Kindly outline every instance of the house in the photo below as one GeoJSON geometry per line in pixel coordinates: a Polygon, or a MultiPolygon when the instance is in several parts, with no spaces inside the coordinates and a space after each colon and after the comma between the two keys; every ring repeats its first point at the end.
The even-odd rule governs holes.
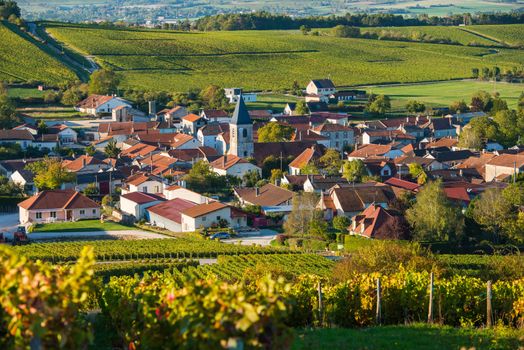
{"type": "Polygon", "coordinates": [[[455,168],[460,170],[467,171],[479,178],[486,179],[486,165],[489,161],[498,156],[493,153],[483,153],[478,156],[473,156],[465,160],[460,164],[458,164],[455,168]]]}
{"type": "Polygon", "coordinates": [[[460,128],[456,125],[457,121],[453,118],[449,118],[445,117],[443,118],[432,118],[425,124],[421,127],[428,129],[430,133],[434,138],[455,137],[458,135],[457,129],[460,128]]]}
{"type": "Polygon", "coordinates": [[[163,192],[164,197],[168,200],[176,199],[178,198],[190,201],[197,204],[201,204],[209,202],[210,198],[202,195],[198,193],[187,189],[181,186],[177,185],[173,185],[165,188],[163,192]]]}
{"type": "Polygon", "coordinates": [[[38,133],[38,128],[36,125],[28,123],[26,123],[12,128],[12,130],[25,130],[29,131],[32,135],[37,135],[38,133]]]}
{"type": "Polygon", "coordinates": [[[146,209],[150,207],[158,204],[165,201],[166,199],[156,194],[145,193],[141,192],[131,192],[120,196],[120,210],[124,213],[133,216],[137,220],[146,219],[144,220],[149,220],[149,213],[146,209]]]}
{"type": "Polygon", "coordinates": [[[318,204],[318,208],[324,211],[326,219],[331,220],[334,216],[343,215],[349,218],[355,216],[373,204],[381,206],[387,209],[389,204],[395,197],[393,190],[387,185],[381,183],[369,182],[370,183],[346,185],[344,186],[337,185],[330,189],[327,193],[322,195],[318,204]]]}
{"type": "Polygon", "coordinates": [[[149,213],[150,223],[156,226],[167,229],[174,232],[191,232],[203,228],[208,228],[219,224],[225,221],[228,226],[231,222],[231,210],[229,206],[215,201],[207,203],[199,204],[183,199],[179,198],[160,203],[146,209],[149,213]]]}
{"type": "Polygon", "coordinates": [[[37,189],[34,184],[34,175],[30,170],[20,169],[11,174],[9,178],[12,182],[22,187],[25,194],[32,195],[37,191],[37,189]]]}
{"type": "Polygon", "coordinates": [[[103,140],[112,137],[118,143],[122,143],[128,139],[132,136],[138,133],[151,131],[158,130],[160,123],[155,121],[149,122],[115,122],[101,123],[99,124],[95,140],[103,140]]]}
{"type": "Polygon", "coordinates": [[[451,118],[458,121],[459,122],[464,125],[469,123],[473,118],[483,117],[488,115],[485,112],[481,111],[477,112],[469,112],[465,113],[449,114],[444,117],[447,118],[451,118]]]}
{"type": "Polygon", "coordinates": [[[140,172],[132,175],[130,177],[126,178],[122,187],[122,194],[133,192],[139,192],[148,193],[159,194],[163,193],[163,183],[162,179],[158,176],[154,175],[144,172],[140,172]]]}
{"type": "Polygon", "coordinates": [[[363,145],[377,143],[386,143],[396,141],[405,145],[415,142],[416,138],[399,130],[366,130],[362,132],[361,138],[363,145]]]}
{"type": "Polygon", "coordinates": [[[47,128],[47,134],[58,135],[58,139],[61,145],[69,145],[77,143],[77,137],[78,133],[74,130],[66,125],[62,124],[56,124],[47,128]]]}
{"type": "Polygon", "coordinates": [[[38,134],[40,135],[35,135],[32,143],[31,146],[39,149],[40,150],[55,150],[55,148],[59,147],[60,143],[59,140],[59,136],[55,134],[38,134]]]}
{"type": "Polygon", "coordinates": [[[298,141],[306,141],[315,142],[320,145],[324,146],[326,148],[330,148],[331,142],[330,138],[321,135],[314,132],[309,129],[308,125],[306,130],[304,130],[296,129],[291,139],[291,141],[295,142],[298,141]]]}
{"type": "Polygon", "coordinates": [[[90,95],[85,99],[75,106],[75,110],[80,111],[78,112],[94,115],[111,114],[113,109],[123,106],[132,107],[131,103],[121,98],[115,96],[107,95],[90,95]]]}
{"type": "Polygon", "coordinates": [[[105,195],[111,193],[116,193],[116,189],[121,187],[122,181],[125,177],[123,173],[119,170],[115,170],[111,168],[106,171],[103,171],[95,173],[85,173],[77,174],[76,178],[74,183],[67,183],[62,185],[62,189],[74,189],[78,191],[83,191],[88,185],[95,184],[98,189],[100,195],[105,195]]]}
{"type": "Polygon", "coordinates": [[[157,113],[157,119],[166,122],[169,128],[175,127],[180,125],[182,118],[190,113],[185,107],[181,106],[175,106],[170,109],[165,109],[157,113]]]}
{"type": "Polygon", "coordinates": [[[141,142],[147,144],[154,146],[160,147],[162,146],[169,149],[192,149],[197,148],[201,145],[196,138],[191,135],[182,133],[161,133],[153,131],[150,131],[137,133],[135,137],[141,142]]]}
{"type": "Polygon", "coordinates": [[[348,160],[362,159],[361,160],[371,157],[380,157],[384,158],[393,159],[400,157],[404,155],[403,151],[400,149],[401,145],[392,143],[384,145],[378,144],[368,144],[357,148],[352,152],[348,156],[348,160]]]}
{"type": "Polygon", "coordinates": [[[313,145],[313,146],[306,148],[303,152],[290,162],[288,166],[289,170],[289,174],[294,175],[300,175],[305,167],[312,164],[322,156],[322,152],[317,145],[313,145]]]}
{"type": "Polygon", "coordinates": [[[201,116],[192,113],[182,117],[182,123],[181,127],[183,132],[188,134],[195,135],[200,127],[204,126],[207,122],[205,118],[201,116]]]}
{"type": "Polygon", "coordinates": [[[0,130],[0,144],[19,144],[21,148],[25,150],[28,147],[32,145],[34,138],[32,134],[27,130],[7,130],[3,129],[5,130],[0,130]]]}
{"type": "Polygon", "coordinates": [[[393,211],[385,208],[379,205],[372,204],[360,213],[352,218],[352,222],[348,230],[351,235],[357,235],[373,239],[391,239],[395,240],[402,239],[410,239],[411,236],[408,224],[404,217],[393,211]]]}
{"type": "Polygon", "coordinates": [[[229,123],[231,119],[231,117],[227,112],[223,110],[209,109],[203,109],[200,114],[201,117],[205,118],[208,122],[209,123],[229,123]]]}
{"type": "Polygon", "coordinates": [[[150,121],[150,117],[146,115],[146,113],[128,106],[120,106],[113,108],[112,113],[112,120],[116,122],[146,122],[150,121]]]}
{"type": "Polygon", "coordinates": [[[111,167],[109,165],[101,160],[91,156],[86,155],[82,155],[77,158],[71,161],[65,159],[62,163],[65,170],[69,172],[73,172],[78,174],[95,173],[107,170],[111,167]]]}
{"type": "Polygon", "coordinates": [[[86,219],[100,219],[100,205],[87,197],[76,191],[72,190],[52,190],[50,191],[42,191],[18,204],[19,208],[19,220],[22,225],[29,223],[42,223],[58,221],[74,221],[86,219]]]}
{"type": "Polygon", "coordinates": [[[210,164],[211,169],[216,173],[223,176],[227,175],[242,178],[246,173],[251,172],[257,172],[261,175],[261,168],[251,163],[245,159],[234,155],[224,155],[212,162],[210,164]]]}
{"type": "Polygon", "coordinates": [[[333,148],[337,150],[342,151],[349,146],[353,146],[355,144],[354,133],[353,129],[344,125],[331,123],[326,123],[312,128],[312,131],[322,136],[329,138],[330,142],[329,148],[333,148]]]}
{"type": "Polygon", "coordinates": [[[365,167],[367,171],[370,176],[376,176],[382,179],[386,179],[390,177],[395,175],[396,171],[395,165],[392,161],[388,159],[373,158],[369,158],[363,160],[365,167]]]}
{"type": "Polygon", "coordinates": [[[221,155],[223,150],[221,146],[217,141],[217,137],[222,133],[229,132],[229,123],[211,123],[213,124],[208,124],[200,128],[197,132],[197,138],[201,145],[206,147],[210,147],[217,150],[221,155]]]}
{"type": "Polygon", "coordinates": [[[242,89],[240,88],[225,88],[224,90],[226,98],[228,98],[230,104],[231,103],[237,103],[239,99],[241,95],[245,103],[253,102],[257,102],[257,94],[253,93],[244,93],[242,89]]]}
{"type": "Polygon", "coordinates": [[[337,185],[342,184],[347,184],[348,182],[346,179],[339,176],[328,176],[314,175],[305,176],[307,177],[303,184],[303,190],[306,192],[312,192],[321,193],[327,191],[331,188],[337,185]]]}
{"type": "Polygon", "coordinates": [[[120,157],[124,159],[128,158],[131,159],[142,159],[161,152],[159,148],[155,146],[140,142],[138,142],[132,146],[120,152],[120,157]]]}
{"type": "Polygon", "coordinates": [[[4,175],[4,176],[9,178],[14,172],[23,170],[30,164],[38,161],[42,161],[44,159],[42,158],[35,158],[33,159],[24,159],[6,160],[0,161],[0,174],[4,175]]]}
{"type": "Polygon", "coordinates": [[[487,162],[485,166],[485,182],[496,181],[502,181],[511,177],[524,171],[524,155],[518,154],[501,154],[501,155],[494,157],[487,162]]]}
{"type": "Polygon", "coordinates": [[[252,205],[260,206],[264,212],[290,212],[294,192],[271,184],[267,184],[259,188],[258,187],[252,188],[234,188],[234,194],[239,199],[241,206],[252,205]]]}
{"type": "Polygon", "coordinates": [[[306,90],[306,94],[312,97],[317,96],[319,102],[328,102],[330,95],[336,94],[336,87],[330,79],[322,79],[320,80],[313,80],[307,85],[306,90]]]}
{"type": "Polygon", "coordinates": [[[387,180],[384,183],[392,187],[393,190],[398,189],[402,191],[417,192],[421,186],[416,183],[398,178],[394,177],[392,177],[387,180]]]}
{"type": "Polygon", "coordinates": [[[444,168],[450,168],[455,166],[461,163],[475,154],[469,150],[447,151],[440,151],[437,149],[430,149],[424,158],[434,159],[444,166],[444,168]]]}

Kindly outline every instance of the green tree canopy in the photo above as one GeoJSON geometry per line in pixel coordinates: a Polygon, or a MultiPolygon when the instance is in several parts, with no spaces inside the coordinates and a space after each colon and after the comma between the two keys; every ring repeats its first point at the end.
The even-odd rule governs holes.
{"type": "Polygon", "coordinates": [[[121,150],[118,146],[117,148],[117,144],[116,140],[112,139],[112,140],[108,142],[108,143],[104,149],[104,152],[108,158],[117,158],[121,151],[121,150]]]}
{"type": "Polygon", "coordinates": [[[344,178],[351,182],[361,182],[364,177],[368,175],[364,162],[359,159],[348,161],[344,161],[342,173],[344,178]]]}
{"type": "Polygon", "coordinates": [[[228,107],[228,99],[226,98],[224,89],[216,85],[209,85],[200,91],[200,97],[207,108],[214,109],[224,109],[228,107]]]}
{"type": "Polygon", "coordinates": [[[95,71],[90,77],[89,86],[89,93],[94,94],[108,95],[116,93],[118,86],[120,81],[116,73],[110,70],[103,69],[95,71]]]}
{"type": "Polygon", "coordinates": [[[317,209],[318,199],[317,195],[314,193],[305,192],[301,193],[298,193],[294,195],[292,203],[292,210],[284,224],[284,229],[287,234],[297,235],[304,235],[309,234],[311,223],[315,221],[323,220],[322,213],[321,211],[317,209]]]}
{"type": "Polygon", "coordinates": [[[451,113],[464,113],[468,111],[469,109],[469,108],[465,101],[463,100],[459,101],[456,101],[451,104],[449,108],[451,113]]]}
{"type": "Polygon", "coordinates": [[[414,233],[414,238],[419,241],[443,241],[454,240],[463,233],[464,220],[459,208],[453,205],[448,199],[441,186],[441,180],[430,182],[423,187],[421,191],[417,194],[415,203],[406,212],[406,218],[413,229],[414,233]]]}
{"type": "Polygon", "coordinates": [[[426,107],[424,103],[413,100],[410,100],[406,105],[406,110],[411,113],[420,113],[425,111],[426,109],[426,107]]]}
{"type": "Polygon", "coordinates": [[[9,129],[15,126],[21,122],[21,119],[17,116],[16,111],[16,107],[14,103],[8,96],[6,90],[3,92],[0,91],[0,129],[9,129]]]}
{"type": "Polygon", "coordinates": [[[265,125],[258,130],[258,141],[263,143],[268,142],[283,142],[290,141],[295,131],[295,129],[290,126],[281,124],[274,122],[270,122],[265,125]]]}
{"type": "Polygon", "coordinates": [[[305,115],[309,113],[309,110],[305,101],[304,100],[300,100],[298,101],[297,101],[294,112],[295,115],[305,115]]]}
{"type": "Polygon", "coordinates": [[[427,175],[425,171],[421,165],[417,163],[412,163],[408,165],[409,169],[409,172],[412,178],[416,179],[418,184],[420,185],[424,185],[427,181],[427,175]]]}
{"type": "Polygon", "coordinates": [[[342,166],[342,162],[340,153],[335,149],[328,149],[324,155],[320,157],[319,162],[322,169],[329,175],[339,175],[342,166]]]}
{"type": "Polygon", "coordinates": [[[385,95],[379,95],[373,98],[373,100],[369,102],[366,108],[366,111],[375,114],[379,115],[383,115],[387,113],[391,108],[391,102],[389,97],[385,95]]]}
{"type": "Polygon", "coordinates": [[[68,172],[62,167],[60,160],[46,157],[44,160],[32,163],[26,166],[27,169],[33,172],[35,186],[40,190],[51,190],[60,188],[61,184],[74,182],[76,178],[76,173],[68,172]]]}
{"type": "Polygon", "coordinates": [[[332,33],[335,37],[350,38],[357,38],[361,36],[361,32],[360,29],[361,28],[344,25],[338,25],[333,28],[332,29],[332,33]]]}

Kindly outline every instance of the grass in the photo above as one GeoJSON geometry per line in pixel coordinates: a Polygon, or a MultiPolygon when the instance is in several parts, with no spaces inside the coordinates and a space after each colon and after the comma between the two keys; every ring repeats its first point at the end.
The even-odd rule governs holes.
{"type": "Polygon", "coordinates": [[[27,88],[15,87],[12,87],[8,88],[8,96],[12,98],[27,99],[43,98],[46,92],[44,91],[40,91],[36,88],[27,88]]]}
{"type": "Polygon", "coordinates": [[[466,28],[478,33],[482,34],[490,38],[506,43],[510,45],[524,45],[524,26],[518,24],[516,25],[487,25],[467,26],[466,28]]]}
{"type": "Polygon", "coordinates": [[[400,108],[404,108],[406,103],[410,100],[417,100],[425,103],[431,107],[437,107],[448,106],[455,101],[465,100],[466,102],[470,101],[473,94],[480,90],[491,92],[497,91],[503,99],[507,101],[510,108],[516,108],[518,99],[520,95],[524,90],[524,84],[516,84],[500,82],[496,83],[470,80],[466,81],[457,81],[441,82],[418,84],[409,84],[385,86],[370,86],[365,88],[370,92],[377,94],[384,94],[389,95],[392,99],[392,105],[393,111],[400,108]]]}
{"type": "Polygon", "coordinates": [[[326,349],[361,349],[372,350],[385,349],[389,350],[398,349],[407,350],[474,349],[478,350],[487,349],[518,349],[524,345],[524,332],[514,329],[490,329],[454,328],[446,326],[433,326],[422,324],[415,324],[407,326],[390,326],[361,329],[319,329],[298,331],[292,347],[293,350],[326,349]]]}
{"type": "Polygon", "coordinates": [[[80,220],[82,221],[70,222],[62,222],[43,224],[39,224],[35,226],[34,232],[74,232],[109,231],[114,231],[129,230],[134,228],[131,227],[108,221],[101,223],[100,220],[80,220]]]}
{"type": "Polygon", "coordinates": [[[27,34],[23,33],[16,27],[5,22],[0,21],[0,80],[13,81],[40,81],[49,84],[54,85],[75,79],[75,75],[64,65],[50,55],[46,53],[33,43],[27,34]]]}
{"type": "Polygon", "coordinates": [[[81,113],[77,111],[70,107],[48,106],[37,106],[31,107],[18,108],[17,111],[21,113],[25,114],[33,118],[52,120],[60,120],[81,119],[85,119],[85,117],[91,117],[87,114],[81,113]]]}
{"type": "Polygon", "coordinates": [[[284,109],[287,103],[294,102],[298,101],[300,99],[292,95],[278,94],[269,94],[257,94],[257,101],[252,103],[248,103],[247,106],[251,109],[271,110],[274,112],[282,112],[284,109]]]}
{"type": "Polygon", "coordinates": [[[45,28],[53,37],[67,46],[83,54],[93,55],[100,65],[116,70],[122,79],[121,86],[125,88],[154,89],[169,91],[185,90],[204,87],[209,84],[217,84],[224,87],[239,86],[249,90],[278,90],[291,88],[295,79],[304,87],[310,79],[329,77],[339,86],[457,79],[470,77],[472,68],[497,65],[503,69],[524,64],[524,56],[520,50],[479,48],[449,45],[338,38],[330,36],[305,36],[296,31],[267,31],[199,32],[184,33],[171,31],[126,29],[106,29],[83,25],[48,23],[45,28]]]}

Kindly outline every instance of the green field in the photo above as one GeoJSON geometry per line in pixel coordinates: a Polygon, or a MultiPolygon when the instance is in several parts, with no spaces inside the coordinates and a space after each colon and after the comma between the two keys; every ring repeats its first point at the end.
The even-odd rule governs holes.
{"type": "Polygon", "coordinates": [[[75,222],[66,222],[43,224],[39,224],[35,226],[34,232],[74,232],[107,231],[114,231],[129,230],[134,228],[132,227],[126,226],[113,222],[106,221],[102,223],[100,220],[82,220],[75,222]]]}
{"type": "Polygon", "coordinates": [[[504,329],[491,330],[487,329],[455,328],[444,326],[433,326],[422,324],[415,324],[406,326],[391,326],[360,329],[315,329],[298,332],[292,347],[293,350],[328,349],[336,350],[343,349],[390,350],[409,350],[474,349],[478,350],[485,349],[518,349],[522,347],[524,342],[523,332],[518,330],[504,329]]]}
{"type": "Polygon", "coordinates": [[[514,84],[499,82],[495,83],[469,80],[467,81],[456,81],[420,84],[381,86],[372,86],[366,87],[366,91],[378,94],[386,94],[392,98],[392,109],[404,107],[407,101],[412,100],[417,100],[426,103],[429,107],[449,106],[452,102],[463,100],[469,102],[473,94],[480,90],[484,90],[490,92],[498,92],[511,108],[516,108],[518,98],[524,90],[524,84],[514,84]]]}
{"type": "Polygon", "coordinates": [[[43,98],[45,94],[45,91],[41,91],[36,88],[28,88],[14,87],[10,87],[8,90],[8,96],[12,98],[26,99],[29,98],[43,98]]]}
{"type": "Polygon", "coordinates": [[[27,36],[22,37],[20,32],[12,25],[0,21],[0,80],[13,81],[40,81],[52,85],[75,79],[75,75],[65,66],[54,58],[41,50],[35,45],[29,41],[27,36]]]}
{"type": "Polygon", "coordinates": [[[516,24],[512,25],[483,25],[469,26],[465,28],[480,33],[488,37],[507,43],[511,45],[524,45],[524,26],[520,24],[516,24]]]}
{"type": "Polygon", "coordinates": [[[184,91],[213,83],[223,86],[241,86],[248,90],[278,90],[290,87],[295,79],[303,86],[312,78],[329,77],[339,86],[362,84],[378,84],[388,82],[411,82],[454,79],[470,77],[472,68],[497,65],[504,69],[524,64],[524,56],[520,50],[467,47],[463,46],[337,38],[329,36],[304,36],[295,31],[254,31],[187,33],[153,30],[106,29],[77,25],[49,23],[46,28],[51,35],[71,48],[83,53],[95,56],[99,64],[115,69],[121,77],[123,88],[155,89],[169,91],[184,91]]]}

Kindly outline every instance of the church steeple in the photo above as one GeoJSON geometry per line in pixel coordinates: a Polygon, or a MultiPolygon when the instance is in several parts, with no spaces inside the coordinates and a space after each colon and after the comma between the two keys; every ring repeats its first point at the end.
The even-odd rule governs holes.
{"type": "Polygon", "coordinates": [[[243,98],[241,94],[238,97],[238,101],[234,111],[233,116],[231,122],[231,124],[238,125],[251,125],[252,123],[251,119],[249,115],[248,111],[243,98]]]}

